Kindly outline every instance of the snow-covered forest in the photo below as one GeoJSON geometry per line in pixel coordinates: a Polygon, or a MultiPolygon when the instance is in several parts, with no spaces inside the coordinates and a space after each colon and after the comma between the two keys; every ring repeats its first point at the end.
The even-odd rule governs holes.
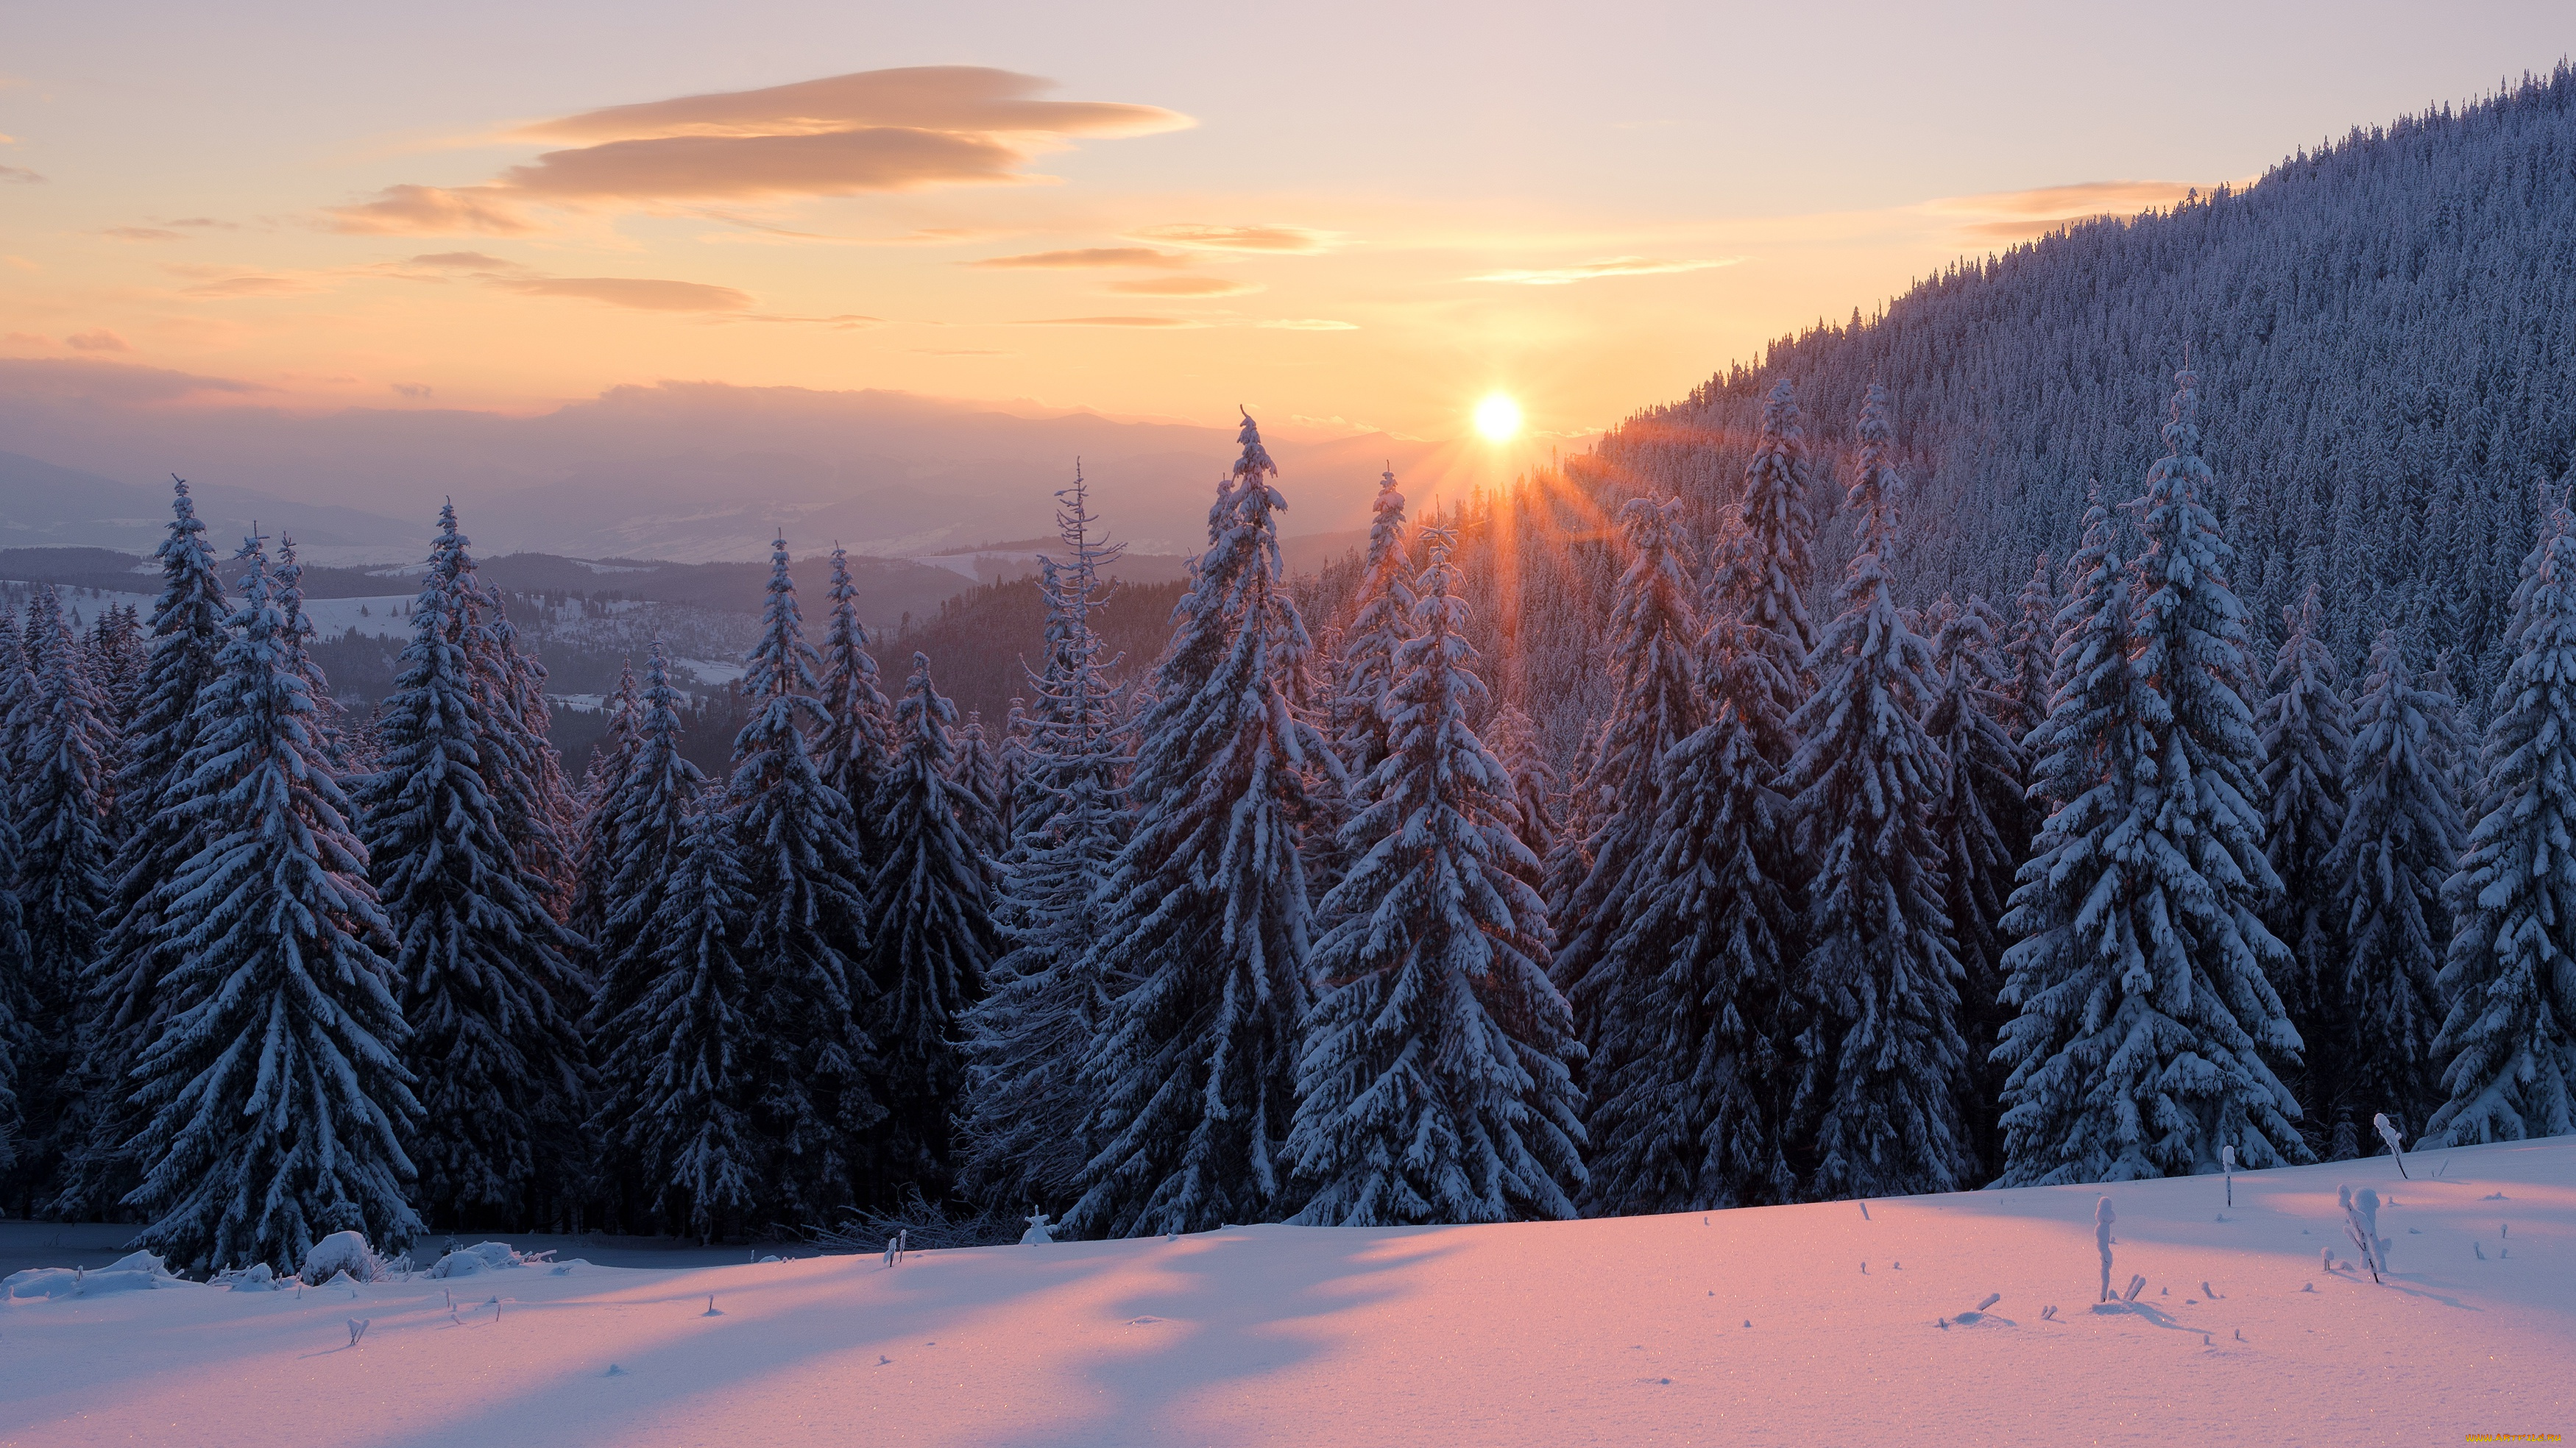
{"type": "Polygon", "coordinates": [[[0,1167],[16,1214],[129,1221],[173,1264],[291,1268],[333,1230],[394,1248],[431,1229],[607,1228],[713,1237],[808,1226],[921,1198],[1123,1237],[1270,1221],[1365,1225],[1574,1217],[2178,1175],[2371,1154],[2383,1114],[2410,1139],[2461,1144],[2576,1132],[2576,887],[2551,867],[2576,806],[2576,520],[2562,480],[2575,456],[2576,71],[2350,139],[2168,214],[2088,224],[1928,281],[1880,315],[1788,340],[1554,471],[1422,521],[1387,475],[1364,554],[1293,578],[1277,536],[1289,495],[1249,415],[1158,658],[1120,670],[1101,628],[1116,551],[1076,481],[1040,583],[1048,632],[1007,720],[961,715],[924,654],[879,660],[844,558],[804,596],[779,542],[723,771],[699,768],[665,651],[636,659],[579,778],[550,743],[545,668],[485,583],[453,509],[439,521],[390,693],[365,717],[332,701],[287,540],[216,546],[178,484],[155,607],[76,630],[52,590],[0,624],[0,1167]]]}

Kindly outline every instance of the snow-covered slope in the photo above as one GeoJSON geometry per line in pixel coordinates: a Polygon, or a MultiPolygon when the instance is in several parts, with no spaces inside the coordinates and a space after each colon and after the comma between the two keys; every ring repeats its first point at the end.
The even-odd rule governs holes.
{"type": "Polygon", "coordinates": [[[666,1271],[587,1266],[258,1295],[197,1286],[0,1304],[0,1444],[797,1445],[1979,1443],[2400,1444],[2570,1430],[2576,1410],[2576,1139],[2428,1155],[2405,1182],[2386,1158],[2236,1177],[2232,1209],[2215,1177],[2114,1186],[2114,1285],[2145,1277],[2135,1306],[2096,1311],[2095,1188],[2039,1189],[1575,1223],[1376,1231],[1255,1227],[1186,1238],[923,1253],[890,1270],[873,1256],[666,1271]],[[2391,1275],[2320,1268],[2320,1248],[2351,1261],[2337,1185],[2377,1189],[2391,1275]]]}

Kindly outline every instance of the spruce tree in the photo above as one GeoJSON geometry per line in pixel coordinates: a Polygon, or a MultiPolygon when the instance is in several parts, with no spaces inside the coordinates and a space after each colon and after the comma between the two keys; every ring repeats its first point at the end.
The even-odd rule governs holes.
{"type": "Polygon", "coordinates": [[[811,743],[832,721],[816,691],[816,652],[804,637],[784,538],[775,541],[762,625],[739,687],[753,713],[734,741],[727,807],[746,897],[738,955],[747,969],[750,1029],[741,1056],[754,1106],[754,1132],[768,1153],[759,1175],[761,1199],[779,1221],[815,1221],[847,1203],[877,1199],[888,1183],[861,1154],[862,1137],[883,1115],[866,1079],[875,1051],[859,1011],[880,1009],[869,995],[866,881],[850,805],[823,777],[811,743]]]}
{"type": "Polygon", "coordinates": [[[881,1099],[887,1110],[875,1158],[888,1179],[945,1190],[951,1176],[951,1120],[962,1085],[961,1020],[982,993],[995,951],[984,867],[967,822],[976,818],[970,795],[951,776],[961,771],[950,732],[957,710],[935,690],[927,656],[915,652],[904,696],[897,705],[898,756],[876,806],[887,851],[872,887],[874,944],[869,970],[877,1007],[881,1099]]]}
{"type": "Polygon", "coordinates": [[[1004,790],[1000,757],[986,736],[979,712],[969,711],[963,728],[955,737],[951,779],[954,786],[953,806],[978,861],[979,870],[987,870],[1008,850],[1010,797],[1004,790]]]}
{"type": "Polygon", "coordinates": [[[1857,519],[1857,553],[1846,571],[1839,615],[1824,631],[1811,660],[1817,691],[1788,722],[1800,742],[1783,779],[1796,839],[1812,869],[1806,946],[1791,987],[1811,1013],[1799,1038],[1795,1133],[1811,1153],[1806,1189],[1817,1198],[1951,1191],[1966,1165],[1954,1086],[1965,1050],[1958,1029],[1960,967],[1952,946],[1942,844],[1931,832],[1931,813],[1943,797],[1943,764],[1921,722],[1930,691],[1931,649],[1908,628],[1892,600],[1887,577],[1901,483],[1893,462],[1895,439],[1885,391],[1873,383],[1858,423],[1858,470],[1846,503],[1857,519]]]}
{"type": "MultiPolygon", "coordinates": [[[[2381,1111],[2414,1130],[2440,1105],[2433,1040],[2442,1023],[2438,962],[2451,934],[2441,888],[2459,861],[2464,831],[2448,761],[2460,744],[2454,704],[2432,674],[2419,678],[2408,668],[2395,631],[2382,630],[2372,650],[2370,670],[2353,712],[2352,743],[2344,776],[2346,811],[2328,871],[2333,884],[2337,926],[2348,948],[2334,976],[2345,1011],[2339,1033],[2310,1041],[2312,1060],[2339,1062],[2354,1115],[2381,1111]]],[[[2380,1149],[2375,1134],[2360,1144],[2369,1153],[2380,1149]]]]}
{"type": "MultiPolygon", "coordinates": [[[[624,1141],[640,1120],[661,1120],[657,1081],[668,1056],[629,1046],[638,1029],[654,1019],[638,1010],[666,987],[671,932],[738,928],[741,911],[739,871],[729,863],[722,881],[707,876],[708,864],[696,862],[698,889],[725,892],[725,903],[711,905],[706,894],[671,920],[663,915],[666,896],[680,879],[691,829],[722,839],[721,812],[705,810],[706,778],[682,753],[681,694],[671,683],[663,645],[656,639],[648,658],[646,681],[628,709],[631,735],[619,773],[592,806],[593,840],[614,840],[616,856],[592,861],[585,873],[599,880],[597,899],[600,918],[594,942],[597,990],[583,1025],[600,1066],[593,1136],[602,1141],[624,1141]]],[[[648,1173],[637,1156],[611,1154],[603,1159],[604,1188],[630,1217],[655,1212],[671,1177],[648,1173]]],[[[685,962],[689,970],[720,971],[715,944],[697,937],[685,962]]],[[[702,1230],[712,1230],[693,1187],[686,1200],[702,1230]]],[[[690,1008],[715,1008],[691,996],[690,1008]]]]}
{"type": "Polygon", "coordinates": [[[2031,575],[2018,597],[2018,612],[2004,650],[2004,695],[2011,707],[2005,722],[2016,745],[2020,743],[2048,717],[2051,708],[2053,667],[2057,642],[2056,619],[2061,607],[2052,578],[2049,557],[2044,551],[2035,558],[2031,575]]]}
{"type": "Polygon", "coordinates": [[[1776,707],[1784,687],[1772,636],[1721,609],[1700,644],[1700,680],[1708,721],[1673,746],[1665,761],[1666,782],[1657,824],[1608,955],[1631,990],[1604,1002],[1616,1020],[1602,1034],[1638,1042],[1610,1068],[1593,1071],[1587,1129],[1593,1149],[1587,1211],[1602,1215],[1672,1212],[1794,1201],[1797,1185],[1785,1152],[1782,1087],[1796,1004],[1783,993],[1803,928],[1798,864],[1789,845],[1789,802],[1777,791],[1774,760],[1787,755],[1786,721],[1776,707]]]}
{"type": "Polygon", "coordinates": [[[1718,589],[1750,624],[1766,632],[1782,660],[1785,678],[1802,680],[1819,638],[1801,597],[1811,575],[1815,525],[1809,503],[1810,464],[1800,412],[1791,384],[1784,378],[1774,384],[1763,404],[1759,438],[1747,467],[1738,505],[1740,528],[1725,544],[1718,589]]]}
{"type": "Polygon", "coordinates": [[[2444,1099],[2419,1140],[2433,1144],[2462,1145],[2576,1133],[2576,880],[2561,862],[2576,821],[2576,523],[2563,499],[2544,499],[2544,520],[2518,589],[2504,642],[2513,652],[2486,728],[2477,796],[2482,810],[2443,896],[2456,925],[2439,979],[2446,1015],[2432,1050],[2444,1065],[2440,1086],[2444,1099]]]}
{"type": "Polygon", "coordinates": [[[576,850],[576,885],[566,923],[594,948],[594,961],[604,962],[604,925],[612,906],[609,882],[624,851],[618,831],[618,814],[608,803],[629,770],[637,742],[642,706],[631,662],[621,667],[618,686],[603,705],[608,726],[585,766],[582,793],[583,809],[576,850]]]}
{"type": "Polygon", "coordinates": [[[377,722],[378,768],[357,785],[371,876],[397,941],[392,958],[403,1017],[412,1030],[405,1062],[417,1080],[424,1121],[413,1153],[421,1168],[420,1202],[433,1222],[470,1226],[513,1225],[532,1220],[561,1186],[556,1167],[572,1159],[583,1114],[584,1051],[575,1023],[589,989],[578,964],[582,944],[550,911],[553,882],[528,867],[535,839],[515,672],[501,667],[470,553],[451,504],[443,508],[427,574],[411,608],[412,637],[377,722]]]}
{"type": "Polygon", "coordinates": [[[2347,1094],[2346,1061],[2329,1044],[2349,1034],[2352,1003],[2342,990],[2348,955],[2339,927],[2338,880],[2329,863],[2345,820],[2344,776],[2350,745],[2349,725],[2313,582],[2298,604],[2284,610],[2286,632],[2257,722],[2261,744],[2265,853],[2281,888],[2266,916],[2273,935],[2289,946],[2288,968],[2275,980],[2299,1037],[2318,1046],[2308,1053],[2300,1092],[2313,1145],[2325,1145],[2330,1160],[2354,1157],[2374,1107],[2347,1094]]]}
{"type": "Polygon", "coordinates": [[[1355,780],[1370,775],[1389,750],[1389,728],[1379,707],[1394,682],[1395,649],[1412,633],[1415,604],[1404,500],[1391,470],[1383,473],[1372,509],[1372,518],[1352,622],[1342,631],[1337,686],[1332,708],[1335,746],[1342,762],[1355,780]]]}
{"type": "Polygon", "coordinates": [[[2259,814],[2247,798],[2255,740],[2242,695],[2241,617],[2223,583],[2224,548],[2198,495],[2207,478],[2192,421],[2192,376],[2185,372],[2165,434],[2171,452],[2150,471],[2137,605],[2105,509],[2088,512],[2084,546],[2070,561],[2051,716],[2034,736],[2036,792],[2057,802],[2020,874],[2004,928],[2021,938],[2005,952],[2005,1002],[2016,1009],[1997,1054],[2011,1068],[2004,1092],[2005,1186],[2130,1180],[2216,1170],[2222,1145],[2248,1170],[2307,1160],[2295,1102],[2264,1056],[2298,1045],[2263,965],[2281,954],[2252,907],[2270,872],[2259,851],[2259,814]]]}
{"type": "Polygon", "coordinates": [[[1966,1154],[1973,1169],[2001,1165],[1995,1122],[2003,1075],[1990,1058],[2009,1013],[2001,1004],[2003,933],[2001,924],[2027,839],[2022,791],[2028,764],[2005,722],[2013,708],[1992,653],[1995,616],[1983,599],[1973,595],[1943,623],[1932,642],[1931,698],[1925,725],[1943,783],[1929,823],[1946,859],[1944,904],[1961,972],[1960,1029],[1965,1048],[1958,1093],[1966,1154]]]}
{"type": "Polygon", "coordinates": [[[1538,864],[1510,827],[1518,809],[1511,777],[1467,722],[1484,695],[1448,556],[1453,534],[1426,529],[1431,561],[1416,583],[1414,618],[1391,658],[1393,675],[1378,702],[1387,753],[1359,785],[1361,808],[1341,832],[1354,869],[1321,903],[1329,926],[1315,946],[1315,975],[1326,984],[1309,1017],[1290,1147],[1313,1194],[1295,1221],[1355,1226],[1572,1217],[1585,1171],[1570,1010],[1547,976],[1545,907],[1528,881],[1538,864]]]}
{"type": "Polygon", "coordinates": [[[15,885],[19,862],[19,846],[10,791],[0,787],[0,1183],[11,1179],[24,1135],[24,1112],[20,1094],[20,1063],[30,1058],[37,1024],[32,991],[32,954],[15,885]]]}
{"type": "Polygon", "coordinates": [[[81,1049],[94,1039],[93,1014],[81,988],[110,922],[112,845],[107,819],[112,793],[105,768],[114,745],[89,674],[87,651],[69,626],[57,591],[46,587],[32,600],[26,630],[31,682],[17,715],[16,810],[21,849],[16,880],[29,947],[28,984],[32,1020],[42,1023],[19,1065],[25,1128],[15,1178],[22,1210],[57,1184],[67,1161],[89,1136],[95,1099],[80,1064],[81,1049]]]}
{"type": "Polygon", "coordinates": [[[892,706],[878,687],[878,665],[869,652],[867,630],[856,614],[857,590],[850,573],[846,551],[836,545],[831,556],[830,621],[820,659],[819,695],[824,721],[812,749],[821,780],[844,802],[863,881],[872,877],[886,853],[875,812],[881,787],[893,764],[892,706]]]}
{"type": "Polygon", "coordinates": [[[99,1124],[73,1152],[50,1210],[73,1220],[107,1216],[140,1181],[138,1166],[124,1150],[143,1125],[130,1103],[127,1079],[137,1057],[156,1038],[167,1007],[161,983],[178,964],[168,946],[180,869],[205,845],[198,812],[177,807],[188,802],[186,760],[196,741],[196,706],[221,677],[229,604],[185,481],[174,477],[173,516],[157,553],[162,581],[137,692],[132,727],[120,764],[117,809],[130,822],[109,870],[108,935],[83,977],[91,1032],[82,1049],[83,1092],[94,1100],[99,1124]]]}
{"type": "Polygon", "coordinates": [[[1306,874],[1295,844],[1309,812],[1305,779],[1330,746],[1290,703],[1312,647],[1280,562],[1275,517],[1286,505],[1271,481],[1277,472],[1247,413],[1239,435],[1242,452],[1210,511],[1210,547],[1195,567],[1142,719],[1132,780],[1138,819],[1099,895],[1100,935],[1089,969],[1119,989],[1081,1076],[1096,1105],[1087,1126],[1099,1142],[1067,1224],[1089,1236],[1191,1231],[1274,1218],[1289,1206],[1284,1140],[1294,1109],[1302,1023],[1311,997],[1306,874]]]}
{"type": "Polygon", "coordinates": [[[390,931],[367,880],[367,858],[350,825],[351,809],[323,755],[293,580],[281,591],[254,539],[218,676],[198,700],[184,783],[166,789],[164,816],[185,816],[205,845],[178,869],[174,908],[163,927],[173,968],[161,984],[168,1005],[135,1069],[135,1101],[149,1116],[130,1148],[144,1175],[128,1200],[149,1214],[143,1245],[190,1270],[264,1262],[280,1271],[299,1270],[309,1246],[332,1231],[359,1230],[380,1250],[400,1249],[421,1227],[405,1194],[414,1171],[401,1142],[420,1111],[400,1056],[405,1028],[393,988],[390,931]]]}
{"type": "Polygon", "coordinates": [[[689,813],[684,840],[669,855],[648,930],[638,930],[636,948],[648,961],[626,972],[638,989],[601,1031],[611,1046],[602,1063],[603,1097],[596,1126],[627,1172],[642,1182],[652,1212],[665,1227],[710,1240],[763,1204],[760,1181],[768,1162],[754,1125],[757,1104],[750,1070],[752,1022],[751,979],[739,947],[748,895],[723,811],[708,803],[689,813]]]}
{"type": "Polygon", "coordinates": [[[1058,529],[1065,557],[1041,559],[1048,643],[1043,669],[1030,678],[1037,703],[1017,713],[1026,735],[1013,812],[1015,840],[998,873],[993,921],[1002,954],[991,969],[989,994],[968,1011],[966,1115],[958,1132],[969,1177],[986,1197],[1059,1214],[1075,1199],[1090,1151],[1079,1074],[1110,1003],[1108,983],[1097,971],[1098,918],[1093,906],[1124,840],[1124,739],[1103,644],[1090,619],[1106,599],[1100,569],[1124,550],[1096,536],[1085,483],[1078,472],[1074,484],[1058,492],[1058,529]]]}
{"type": "Polygon", "coordinates": [[[1489,747],[1504,766],[1512,781],[1514,806],[1508,818],[1515,834],[1539,864],[1531,876],[1532,884],[1544,887],[1545,863],[1555,845],[1558,828],[1555,812],[1561,782],[1540,745],[1535,726],[1517,703],[1506,701],[1496,710],[1487,732],[1489,747]]]}

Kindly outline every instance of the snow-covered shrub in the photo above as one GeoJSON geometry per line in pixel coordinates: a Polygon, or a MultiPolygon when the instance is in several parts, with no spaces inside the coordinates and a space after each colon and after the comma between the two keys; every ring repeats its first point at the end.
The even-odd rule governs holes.
{"type": "Polygon", "coordinates": [[[353,1229],[328,1234],[308,1250],[299,1275],[306,1284],[321,1284],[336,1274],[345,1273],[356,1282],[372,1282],[384,1274],[384,1265],[372,1250],[363,1234],[353,1229]]]}
{"type": "Polygon", "coordinates": [[[488,1271],[519,1268],[550,1258],[552,1253],[522,1254],[499,1242],[485,1242],[472,1247],[449,1251],[425,1275],[435,1279],[465,1277],[488,1271]]]}

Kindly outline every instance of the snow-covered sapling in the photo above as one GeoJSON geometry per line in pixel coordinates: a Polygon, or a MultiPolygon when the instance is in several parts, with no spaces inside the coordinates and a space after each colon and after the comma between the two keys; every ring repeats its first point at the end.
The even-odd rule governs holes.
{"type": "Polygon", "coordinates": [[[2121,1298],[2124,1303],[2134,1303],[2146,1284],[2146,1280],[2142,1274],[2133,1274],[2121,1298]]]}
{"type": "Polygon", "coordinates": [[[2100,1301],[2111,1301],[2110,1275],[2113,1261],[2112,1246],[2112,1229],[2116,1216],[2109,1198],[2105,1195],[2098,1198],[2096,1214],[2096,1236],[2100,1259],[2100,1301]]]}
{"type": "Polygon", "coordinates": [[[2221,1159],[2224,1176],[2227,1206],[2232,1207],[2232,1175],[2235,1164],[2235,1153],[2232,1145],[2221,1145],[2221,1159]]]}
{"type": "Polygon", "coordinates": [[[708,1298],[708,1305],[706,1310],[702,1313],[702,1317],[710,1317],[724,1315],[715,1305],[714,1295],[710,1294],[708,1298]]]}
{"type": "Polygon", "coordinates": [[[1050,1215],[1042,1210],[1026,1218],[1028,1226],[1020,1241],[1022,1245],[1051,1244],[1052,1240],[1050,1215]]]}
{"type": "Polygon", "coordinates": [[[2386,1113],[2374,1113],[2373,1127],[2385,1142],[2400,1168],[2402,1178],[2411,1179],[2411,1175],[2406,1170],[2400,1145],[2400,1131],[2386,1113]]]}
{"type": "Polygon", "coordinates": [[[348,1319],[348,1325],[350,1336],[349,1345],[353,1347],[358,1346],[372,1320],[348,1319]]]}

